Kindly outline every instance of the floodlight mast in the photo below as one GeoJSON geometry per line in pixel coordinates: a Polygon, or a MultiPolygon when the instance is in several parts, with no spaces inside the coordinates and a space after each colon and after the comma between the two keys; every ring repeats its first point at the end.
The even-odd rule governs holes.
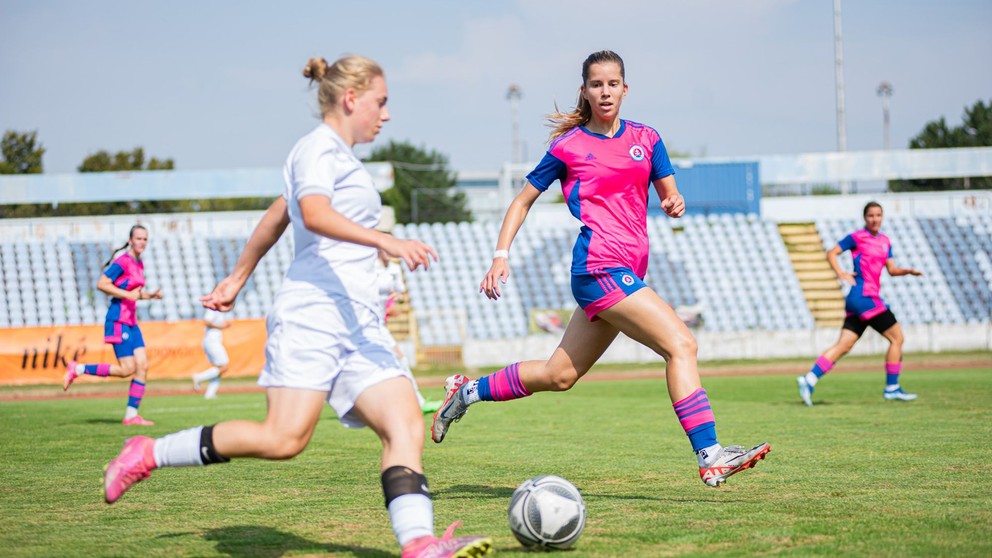
{"type": "MultiPolygon", "coordinates": [[[[837,148],[839,152],[845,152],[847,148],[846,125],[846,116],[844,90],[843,54],[842,39],[841,14],[841,0],[834,0],[834,44],[836,99],[837,123],[837,148]]],[[[843,179],[840,184],[841,194],[849,194],[849,181],[843,179]]]]}

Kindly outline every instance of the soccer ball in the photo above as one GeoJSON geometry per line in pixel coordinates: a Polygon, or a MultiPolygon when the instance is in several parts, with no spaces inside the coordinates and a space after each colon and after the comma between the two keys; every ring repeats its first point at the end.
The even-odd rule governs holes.
{"type": "Polygon", "coordinates": [[[586,516],[585,504],[577,488],[570,482],[560,477],[552,475],[544,475],[527,480],[516,489],[511,498],[508,512],[510,528],[517,540],[526,547],[538,546],[550,549],[567,549],[575,543],[583,532],[586,516]]]}

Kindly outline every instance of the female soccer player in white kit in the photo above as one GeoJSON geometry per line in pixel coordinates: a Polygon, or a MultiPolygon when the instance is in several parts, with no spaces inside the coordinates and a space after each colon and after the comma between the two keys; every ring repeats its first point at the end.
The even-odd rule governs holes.
{"type": "Polygon", "coordinates": [[[258,382],[267,389],[268,410],[265,422],[233,421],[188,429],[158,439],[132,437],[105,471],[105,501],[113,504],[127,489],[159,467],[204,465],[226,462],[238,456],[278,460],[293,458],[307,446],[326,400],[348,427],[370,426],[382,441],[381,481],[390,518],[404,558],[439,558],[483,555],[492,551],[490,538],[475,536],[451,537],[455,522],[440,539],[433,535],[433,508],[422,466],[424,426],[412,376],[397,360],[391,348],[391,338],[381,321],[374,267],[377,249],[405,261],[411,270],[428,267],[435,250],[417,240],[401,240],[374,229],[381,215],[381,201],[368,172],[352,150],[355,143],[371,142],[389,117],[385,76],[376,62],[361,56],[346,56],[329,66],[322,58],[310,59],[303,74],[320,85],[318,97],[324,122],[300,140],[291,151],[284,169],[286,192],[271,205],[250,238],[232,273],[201,301],[208,309],[229,310],[257,263],[291,223],[296,253],[267,317],[266,363],[258,382]]]}
{"type": "Polygon", "coordinates": [[[231,327],[232,322],[226,318],[226,313],[207,308],[204,315],[205,331],[202,346],[207,357],[212,366],[202,372],[193,375],[192,379],[194,390],[199,392],[202,382],[208,382],[204,397],[206,399],[215,399],[220,386],[221,378],[227,371],[229,367],[229,357],[223,342],[222,330],[231,327]]]}

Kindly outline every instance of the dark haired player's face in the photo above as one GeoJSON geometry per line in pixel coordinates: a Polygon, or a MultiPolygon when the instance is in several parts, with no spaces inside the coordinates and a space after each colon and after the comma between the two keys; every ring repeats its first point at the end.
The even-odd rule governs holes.
{"type": "Polygon", "coordinates": [[[355,143],[367,143],[373,141],[381,129],[384,122],[388,121],[390,117],[386,104],[388,96],[385,79],[377,75],[371,82],[368,88],[357,97],[353,116],[356,125],[354,129],[355,134],[354,139],[355,143]]]}
{"type": "Polygon", "coordinates": [[[864,215],[866,229],[873,233],[877,233],[880,228],[882,221],[882,210],[878,207],[871,207],[864,215]]]}
{"type": "Polygon", "coordinates": [[[138,257],[146,250],[148,239],[148,234],[146,229],[135,229],[130,239],[131,248],[138,257]]]}
{"type": "Polygon", "coordinates": [[[612,62],[594,64],[589,67],[588,77],[586,82],[583,86],[582,94],[591,106],[593,117],[600,120],[612,120],[618,117],[621,104],[627,90],[627,86],[622,78],[619,64],[612,62]]]}

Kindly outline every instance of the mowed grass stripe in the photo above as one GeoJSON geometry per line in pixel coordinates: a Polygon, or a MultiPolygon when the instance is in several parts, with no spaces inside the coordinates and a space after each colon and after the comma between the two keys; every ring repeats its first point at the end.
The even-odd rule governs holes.
{"type": "MultiPolygon", "coordinates": [[[[556,473],[578,485],[589,509],[586,531],[570,557],[778,554],[807,555],[992,555],[992,493],[984,485],[992,467],[982,456],[992,440],[992,377],[987,369],[905,372],[902,384],[921,398],[911,403],[882,401],[883,373],[829,374],[817,388],[812,409],[800,404],[792,376],[705,377],[722,443],[748,445],[770,440],[773,452],[754,469],[732,477],[724,489],[709,489],[699,481],[695,461],[660,380],[582,382],[567,394],[542,394],[512,403],[475,405],[462,422],[454,424],[443,445],[427,444],[425,464],[435,498],[437,531],[456,519],[465,520],[464,532],[492,534],[501,555],[525,555],[507,528],[506,509],[511,491],[527,477],[556,473]]],[[[219,467],[158,470],[114,506],[104,505],[100,492],[102,467],[117,451],[125,437],[139,433],[156,436],[191,426],[236,418],[261,419],[264,415],[264,393],[224,395],[212,405],[192,396],[151,397],[141,409],[157,425],[139,430],[120,426],[123,398],[0,402],[0,487],[4,524],[0,534],[0,554],[7,556],[395,556],[397,552],[378,482],[379,443],[370,431],[344,429],[328,408],[309,448],[290,463],[243,460],[219,467]]]]}

